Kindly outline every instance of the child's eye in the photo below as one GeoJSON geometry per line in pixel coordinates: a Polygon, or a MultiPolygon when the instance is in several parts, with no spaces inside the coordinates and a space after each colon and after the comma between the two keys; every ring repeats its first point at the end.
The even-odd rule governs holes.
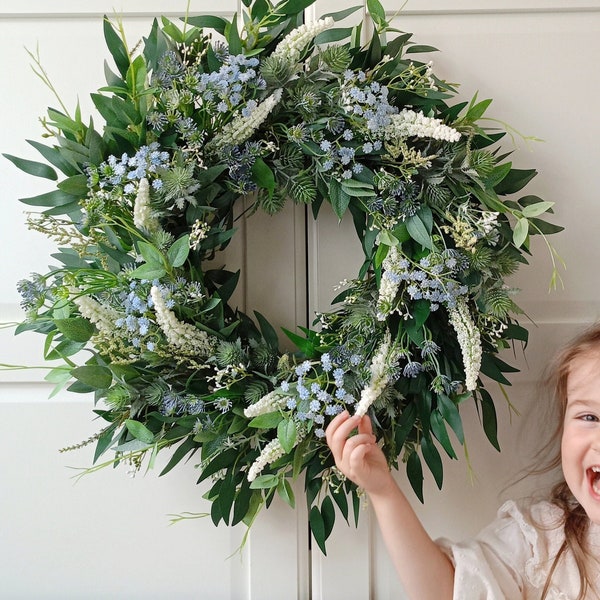
{"type": "Polygon", "coordinates": [[[592,414],[584,414],[579,417],[580,420],[587,422],[598,422],[599,420],[597,416],[592,414]]]}

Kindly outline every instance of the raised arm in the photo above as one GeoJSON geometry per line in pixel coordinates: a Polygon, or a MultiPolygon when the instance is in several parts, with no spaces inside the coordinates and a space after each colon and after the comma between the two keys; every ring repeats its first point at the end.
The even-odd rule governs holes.
{"type": "Polygon", "coordinates": [[[367,416],[361,418],[350,415],[345,411],[332,420],[326,431],[327,442],[333,454],[337,468],[367,493],[374,510],[387,548],[408,597],[414,600],[451,600],[453,596],[454,568],[451,562],[426,532],[413,509],[393,478],[384,455],[379,447],[373,434],[371,422],[367,416]]]}

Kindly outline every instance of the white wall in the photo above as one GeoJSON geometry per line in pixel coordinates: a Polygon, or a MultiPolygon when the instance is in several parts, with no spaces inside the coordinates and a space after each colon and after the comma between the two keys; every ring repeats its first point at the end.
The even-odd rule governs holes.
{"type": "MultiPolygon", "coordinates": [[[[43,371],[0,373],[0,596],[10,598],[172,598],[243,599],[295,598],[320,600],[397,598],[401,593],[366,508],[358,532],[339,523],[328,544],[328,558],[307,550],[305,512],[277,504],[261,517],[241,558],[226,559],[239,545],[243,531],[214,526],[206,519],[169,526],[168,513],[208,510],[197,485],[193,463],[160,479],[153,473],[130,480],[123,469],[103,471],[74,483],[69,468],[90,465],[90,452],[59,454],[56,449],[79,441],[95,432],[90,399],[61,395],[48,401],[49,387],[42,383],[43,371]]],[[[516,357],[523,370],[508,393],[523,416],[513,418],[497,392],[502,454],[497,454],[484,438],[473,408],[465,405],[468,448],[476,479],[471,484],[465,459],[447,464],[443,493],[428,479],[425,491],[426,505],[416,507],[433,535],[460,538],[471,535],[490,520],[503,497],[535,489],[533,482],[502,492],[504,485],[523,465],[523,456],[540,438],[536,381],[553,348],[600,315],[597,267],[600,262],[598,180],[600,113],[594,108],[600,89],[596,74],[600,48],[600,0],[410,0],[396,21],[398,28],[415,33],[415,40],[442,49],[435,57],[436,70],[451,81],[460,81],[462,97],[494,98],[490,114],[545,142],[527,145],[518,140],[515,164],[541,172],[528,190],[556,203],[556,221],[567,229],[551,240],[569,267],[562,274],[565,288],[549,293],[550,261],[539,239],[531,263],[513,280],[522,290],[518,300],[532,321],[527,359],[516,357]]],[[[0,50],[2,57],[3,92],[0,96],[0,151],[37,158],[24,139],[39,139],[41,128],[36,118],[56,102],[31,71],[24,46],[34,50],[38,42],[43,63],[70,108],[79,96],[84,112],[91,110],[87,94],[103,84],[102,63],[105,56],[100,15],[122,10],[131,44],[146,29],[152,12],[184,10],[184,0],[123,0],[119,3],[102,0],[33,0],[16,6],[0,5],[0,50]]],[[[303,214],[290,208],[276,220],[265,219],[246,228],[248,281],[243,300],[251,307],[273,305],[265,310],[285,323],[302,320],[305,308],[303,214]],[[278,245],[280,284],[262,280],[259,266],[272,249],[264,240],[278,245]]],[[[25,176],[0,159],[4,201],[0,227],[2,276],[0,280],[0,321],[20,320],[15,281],[45,267],[51,248],[39,235],[26,231],[20,198],[44,191],[44,182],[25,176]]],[[[309,309],[327,308],[335,282],[354,273],[359,260],[351,224],[324,218],[309,224],[309,309]]],[[[1,330],[0,363],[41,363],[41,339],[1,330]]],[[[347,0],[317,0],[316,15],[347,7],[347,0]]],[[[192,11],[215,11],[207,0],[192,0],[192,11]]],[[[236,2],[231,0],[218,7],[222,15],[236,11],[236,2]]],[[[401,6],[399,0],[386,2],[390,16],[401,6]]],[[[242,260],[242,244],[235,251],[242,260]]],[[[403,474],[398,478],[409,491],[403,474]]]]}

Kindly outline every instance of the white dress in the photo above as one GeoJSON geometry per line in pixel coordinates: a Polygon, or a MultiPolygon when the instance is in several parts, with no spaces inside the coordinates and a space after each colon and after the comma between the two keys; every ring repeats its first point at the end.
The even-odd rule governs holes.
{"type": "MultiPolygon", "coordinates": [[[[564,540],[561,522],[563,510],[548,502],[540,502],[525,506],[508,500],[499,510],[496,519],[471,540],[459,543],[452,543],[445,539],[436,540],[455,565],[454,600],[539,600],[554,559],[564,540]]],[[[573,556],[563,556],[553,575],[551,586],[547,595],[547,600],[575,600],[579,592],[579,575],[573,556]]],[[[592,524],[589,533],[590,551],[600,559],[600,526],[592,524]]]]}

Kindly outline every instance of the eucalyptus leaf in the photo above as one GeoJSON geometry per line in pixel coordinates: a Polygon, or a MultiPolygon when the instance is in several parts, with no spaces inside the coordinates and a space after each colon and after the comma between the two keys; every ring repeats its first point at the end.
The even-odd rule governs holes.
{"type": "Polygon", "coordinates": [[[91,322],[84,318],[74,317],[76,318],[59,319],[55,319],[54,322],[59,331],[64,334],[67,338],[76,342],[86,342],[90,339],[96,329],[91,322]]]}
{"type": "Polygon", "coordinates": [[[39,162],[20,158],[9,154],[4,153],[1,155],[12,162],[15,166],[28,174],[38,177],[40,177],[52,180],[57,180],[58,177],[54,169],[47,165],[39,162]]]}
{"type": "Polygon", "coordinates": [[[154,434],[142,423],[138,421],[130,419],[127,419],[124,424],[130,433],[137,439],[147,444],[153,443],[154,439],[154,434]]]}
{"type": "Polygon", "coordinates": [[[277,430],[277,436],[284,451],[287,453],[291,452],[295,445],[297,440],[297,430],[296,425],[293,419],[283,419],[278,423],[277,430]]]}
{"type": "Polygon", "coordinates": [[[522,246],[525,242],[528,236],[529,228],[529,223],[527,218],[523,217],[517,220],[515,227],[513,231],[513,244],[518,248],[522,246]]]}
{"type": "Polygon", "coordinates": [[[167,259],[170,265],[174,267],[180,267],[184,264],[188,257],[190,249],[190,241],[189,243],[190,236],[186,234],[178,239],[169,249],[167,253],[167,259]]]}
{"type": "Polygon", "coordinates": [[[433,242],[430,234],[425,225],[419,216],[415,214],[407,219],[405,222],[407,230],[411,238],[425,248],[429,249],[433,249],[433,242]]]}
{"type": "Polygon", "coordinates": [[[255,478],[250,484],[250,489],[265,489],[276,488],[279,482],[279,478],[275,475],[265,474],[267,475],[261,475],[255,478]]]}
{"type": "Polygon", "coordinates": [[[71,372],[72,376],[84,384],[96,389],[105,389],[109,388],[112,382],[112,374],[109,368],[103,366],[93,365],[86,365],[84,366],[76,367],[71,372]]]}

